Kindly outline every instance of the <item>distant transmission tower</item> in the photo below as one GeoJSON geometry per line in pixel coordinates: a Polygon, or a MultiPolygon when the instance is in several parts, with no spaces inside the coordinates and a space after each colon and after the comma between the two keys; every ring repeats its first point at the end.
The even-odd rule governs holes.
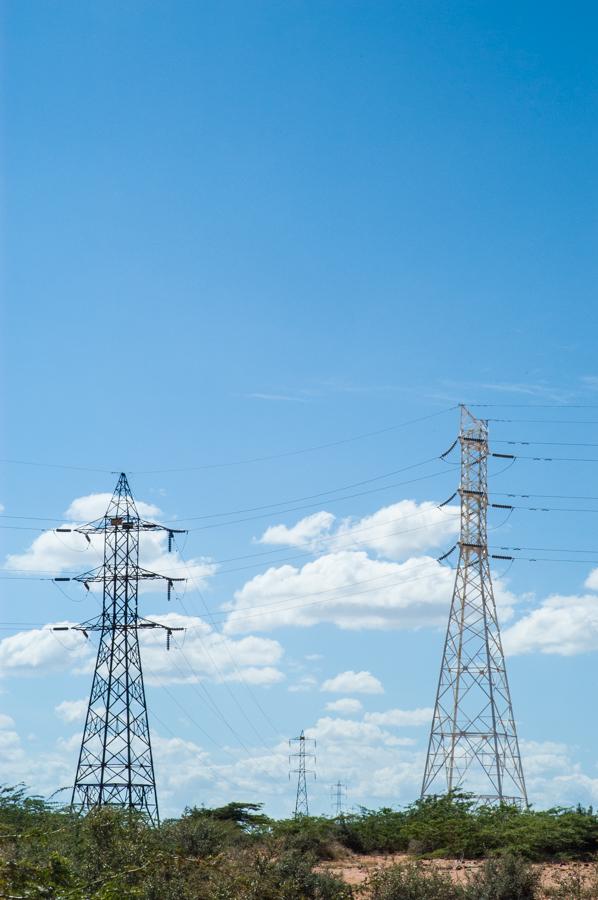
{"type": "Polygon", "coordinates": [[[480,802],[527,804],[527,796],[489,567],[487,541],[487,459],[489,454],[487,422],[475,417],[462,405],[459,441],[461,450],[461,481],[459,491],[461,507],[459,557],[446,637],[422,788],[422,796],[459,790],[475,794],[480,802]]]}
{"type": "Polygon", "coordinates": [[[91,583],[101,583],[103,591],[103,608],[99,618],[73,627],[87,636],[91,631],[100,633],[99,647],[72,797],[72,808],[82,811],[105,805],[137,810],[146,816],[152,825],[159,823],[159,817],[153,763],[139,644],[139,630],[164,628],[168,649],[172,632],[181,630],[144,619],[138,615],[138,591],[140,582],[163,578],[167,583],[169,597],[174,581],[184,581],[151,572],[139,567],[139,550],[140,532],[167,531],[170,550],[175,530],[139,518],[126,475],[122,472],[105,515],[92,523],[71,530],[86,535],[102,534],[104,538],[104,561],[101,567],[74,578],[88,588],[91,583]]]}
{"type": "Polygon", "coordinates": [[[337,783],[331,786],[331,801],[334,813],[336,817],[340,817],[343,812],[343,805],[345,804],[347,796],[347,786],[339,781],[337,783]]]}
{"type": "Polygon", "coordinates": [[[309,816],[309,809],[307,787],[307,775],[312,775],[316,779],[315,766],[316,759],[315,754],[316,740],[306,738],[303,729],[298,737],[289,741],[291,752],[295,746],[297,751],[290,753],[289,763],[296,759],[296,768],[291,768],[289,775],[294,774],[298,775],[295,809],[294,815],[296,818],[302,816],[309,816]],[[314,769],[305,768],[307,759],[313,760],[314,769]]]}

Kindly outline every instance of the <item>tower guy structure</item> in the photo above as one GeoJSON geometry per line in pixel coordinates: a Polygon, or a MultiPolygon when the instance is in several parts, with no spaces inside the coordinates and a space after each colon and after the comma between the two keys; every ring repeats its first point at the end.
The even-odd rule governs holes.
{"type": "Polygon", "coordinates": [[[289,760],[291,766],[295,760],[296,768],[290,768],[289,779],[291,774],[297,774],[298,777],[294,817],[309,816],[309,808],[307,786],[307,776],[312,775],[316,779],[315,767],[316,759],[315,755],[316,741],[312,739],[306,738],[303,729],[298,737],[289,740],[290,753],[289,760]],[[307,769],[307,760],[313,761],[314,769],[307,769]]]}
{"type": "Polygon", "coordinates": [[[180,631],[140,617],[138,613],[139,583],[159,579],[166,581],[169,597],[174,581],[184,581],[148,571],[139,566],[140,535],[147,532],[166,531],[170,550],[175,530],[140,518],[126,476],[121,473],[106,513],[102,518],[86,525],[68,530],[81,533],[90,541],[90,535],[103,535],[104,551],[103,564],[98,568],[72,579],[82,583],[89,591],[91,583],[101,584],[103,593],[102,612],[98,618],[73,627],[87,637],[90,632],[99,632],[99,645],[71,803],[74,809],[85,811],[97,806],[109,805],[140,811],[153,824],[159,823],[159,815],[139,642],[139,630],[160,628],[165,631],[168,650],[172,631],[180,631]]]}
{"type": "Polygon", "coordinates": [[[489,451],[487,422],[472,415],[466,407],[462,406],[459,441],[461,457],[459,557],[446,636],[422,787],[422,796],[459,790],[475,794],[480,802],[527,805],[527,797],[490,572],[487,542],[487,463],[489,451]]]}

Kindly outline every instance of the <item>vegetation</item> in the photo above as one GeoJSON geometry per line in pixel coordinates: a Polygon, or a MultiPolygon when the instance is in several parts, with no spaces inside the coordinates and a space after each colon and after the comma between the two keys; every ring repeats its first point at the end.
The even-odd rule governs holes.
{"type": "Polygon", "coordinates": [[[598,899],[598,873],[588,876],[566,870],[550,889],[539,892],[536,862],[576,860],[593,862],[598,859],[598,817],[591,808],[522,811],[512,808],[476,807],[467,796],[448,796],[425,800],[402,809],[365,810],[338,818],[315,817],[276,821],[265,816],[258,804],[234,803],[215,809],[189,808],[178,818],[164,821],[159,828],[149,828],[140,817],[105,807],[82,817],[53,808],[40,799],[28,797],[22,788],[0,788],[0,897],[33,898],[187,900],[343,900],[366,897],[375,900],[527,900],[540,897],[598,899]],[[409,852],[411,861],[375,872],[364,887],[353,888],[322,872],[322,860],[337,860],[352,854],[397,852],[409,852]],[[458,885],[434,869],[429,859],[441,858],[486,860],[458,885]]]}

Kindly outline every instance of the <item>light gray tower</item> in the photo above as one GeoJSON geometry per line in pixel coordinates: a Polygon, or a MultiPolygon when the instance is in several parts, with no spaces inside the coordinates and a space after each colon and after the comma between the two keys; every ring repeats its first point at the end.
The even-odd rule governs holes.
{"type": "Polygon", "coordinates": [[[309,808],[307,788],[307,775],[312,775],[316,779],[315,767],[316,759],[315,754],[316,740],[306,738],[302,729],[299,737],[289,740],[289,745],[292,752],[295,746],[297,751],[290,753],[289,763],[296,759],[296,768],[291,768],[289,775],[294,774],[298,776],[294,817],[309,816],[309,808]],[[306,768],[306,759],[313,760],[314,769],[306,768]]]}
{"type": "Polygon", "coordinates": [[[347,786],[339,781],[331,786],[330,792],[331,796],[331,802],[335,816],[340,817],[343,812],[343,807],[346,803],[347,795],[347,786]]]}
{"type": "Polygon", "coordinates": [[[476,418],[462,405],[459,441],[461,453],[461,481],[459,491],[461,508],[459,556],[422,787],[422,796],[459,790],[474,794],[482,802],[527,804],[527,796],[492,586],[487,547],[487,460],[489,453],[487,421],[476,418]]]}

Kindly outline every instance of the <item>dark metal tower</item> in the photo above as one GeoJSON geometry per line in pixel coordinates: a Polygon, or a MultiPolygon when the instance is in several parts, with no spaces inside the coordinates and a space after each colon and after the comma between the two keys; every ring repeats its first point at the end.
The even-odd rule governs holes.
{"type": "Polygon", "coordinates": [[[422,787],[422,797],[432,794],[462,790],[472,793],[482,802],[527,804],[527,796],[489,567],[487,541],[487,459],[489,454],[487,421],[476,418],[462,405],[459,441],[461,452],[461,482],[459,490],[461,506],[459,557],[422,787]]]}
{"type": "Polygon", "coordinates": [[[307,787],[307,775],[313,775],[315,781],[316,776],[315,769],[316,756],[315,755],[316,741],[305,737],[303,729],[299,737],[289,740],[289,745],[292,751],[294,744],[297,748],[297,752],[290,752],[289,761],[290,764],[293,759],[297,759],[297,767],[290,769],[289,778],[291,774],[297,774],[298,778],[294,817],[309,816],[309,809],[307,787]],[[313,759],[314,769],[306,769],[306,759],[313,759]],[[309,749],[313,744],[313,752],[309,749]]]}
{"type": "Polygon", "coordinates": [[[103,608],[99,618],[74,627],[86,636],[92,631],[100,633],[99,647],[72,797],[72,808],[84,811],[97,806],[108,805],[137,810],[145,815],[152,824],[158,823],[159,817],[146,701],[139,644],[139,629],[165,629],[168,648],[172,632],[176,630],[138,616],[138,591],[140,582],[163,578],[167,583],[169,596],[174,581],[183,581],[144,570],[139,565],[140,533],[160,530],[168,532],[169,550],[174,530],[139,518],[126,475],[122,472],[106,513],[101,519],[73,530],[85,535],[104,534],[104,562],[99,568],[74,578],[88,588],[91,583],[101,583],[103,591],[103,608]]]}

